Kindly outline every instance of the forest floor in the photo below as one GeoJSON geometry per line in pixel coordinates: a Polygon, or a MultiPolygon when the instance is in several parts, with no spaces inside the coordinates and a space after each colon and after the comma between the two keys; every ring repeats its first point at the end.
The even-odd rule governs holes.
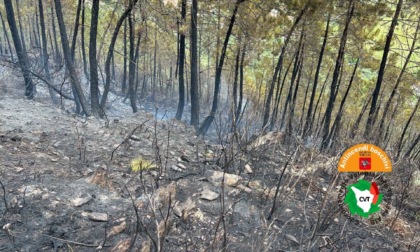
{"type": "MultiPolygon", "coordinates": [[[[153,115],[142,110],[134,114],[115,96],[114,112],[108,114],[108,121],[82,117],[55,107],[39,98],[32,101],[5,94],[0,96],[0,213],[0,251],[220,251],[226,245],[226,251],[413,251],[420,249],[419,207],[420,201],[418,184],[411,185],[402,204],[400,198],[401,184],[390,184],[394,191],[389,214],[376,224],[363,220],[357,225],[349,221],[341,212],[337,201],[341,176],[336,173],[337,157],[330,157],[314,150],[304,149],[294,152],[282,145],[280,133],[257,138],[254,143],[239,149],[228,143],[215,144],[211,141],[195,136],[193,128],[183,123],[170,119],[156,121],[153,115]],[[280,183],[274,214],[268,219],[279,179],[280,183]],[[134,159],[141,164],[142,171],[132,171],[131,164],[134,159]]],[[[405,167],[402,163],[394,167],[395,172],[405,167]]]]}

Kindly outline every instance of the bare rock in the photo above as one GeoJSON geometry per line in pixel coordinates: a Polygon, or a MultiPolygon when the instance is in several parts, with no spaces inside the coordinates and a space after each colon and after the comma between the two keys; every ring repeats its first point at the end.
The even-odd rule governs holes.
{"type": "Polygon", "coordinates": [[[107,237],[109,238],[110,237],[114,235],[118,234],[122,232],[126,229],[127,224],[125,220],[120,223],[120,224],[113,227],[107,237]]]}
{"type": "Polygon", "coordinates": [[[186,170],[186,168],[182,163],[178,163],[177,166],[177,167],[183,169],[181,170],[186,170]]]}
{"type": "Polygon", "coordinates": [[[200,199],[204,199],[210,201],[212,201],[218,198],[219,194],[208,189],[204,189],[202,193],[201,194],[200,199]]]}
{"type": "Polygon", "coordinates": [[[252,174],[253,172],[253,171],[250,165],[248,164],[246,164],[245,167],[245,173],[248,174],[252,174]]]}
{"type": "Polygon", "coordinates": [[[257,136],[257,135],[252,136],[249,142],[251,148],[257,148],[261,146],[269,145],[277,143],[285,137],[285,134],[286,133],[278,131],[280,132],[270,132],[264,135],[257,136]]]}
{"type": "Polygon", "coordinates": [[[129,249],[131,241],[131,238],[126,238],[128,239],[121,240],[110,250],[112,251],[127,252],[129,249]]]}
{"type": "Polygon", "coordinates": [[[84,197],[80,197],[74,198],[70,200],[71,204],[75,207],[79,207],[87,203],[91,200],[92,200],[92,196],[90,195],[85,195],[84,197]]]}
{"type": "Polygon", "coordinates": [[[108,221],[108,214],[104,213],[93,212],[88,215],[88,218],[93,221],[106,222],[108,221]]]}
{"type": "Polygon", "coordinates": [[[215,186],[221,186],[223,179],[223,175],[224,177],[224,181],[225,185],[229,186],[234,187],[238,185],[242,179],[243,178],[239,176],[234,174],[224,173],[219,171],[207,170],[204,175],[210,183],[211,183],[215,186]]]}
{"type": "Polygon", "coordinates": [[[180,172],[178,171],[182,171],[184,170],[176,165],[172,165],[171,168],[172,170],[176,171],[180,172]]]}
{"type": "Polygon", "coordinates": [[[174,207],[174,213],[184,221],[186,221],[191,214],[194,214],[195,210],[197,210],[197,208],[195,203],[189,196],[188,198],[185,202],[181,203],[177,202],[174,207]]]}

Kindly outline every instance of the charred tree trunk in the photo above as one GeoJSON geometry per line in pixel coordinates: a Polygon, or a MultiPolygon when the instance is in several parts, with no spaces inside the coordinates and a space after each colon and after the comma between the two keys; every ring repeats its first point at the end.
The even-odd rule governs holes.
{"type": "MultiPolygon", "coordinates": [[[[293,88],[295,81],[299,71],[300,65],[300,54],[302,42],[302,37],[301,35],[299,42],[298,47],[294,55],[294,67],[293,67],[291,79],[290,84],[285,103],[282,114],[281,120],[281,124],[280,128],[283,128],[285,121],[286,115],[290,104],[292,100],[292,96],[293,88]]],[[[270,129],[271,131],[274,127],[275,121],[272,120],[276,120],[275,116],[272,116],[271,124],[270,129]]],[[[276,109],[277,105],[275,108],[276,109]]]]}
{"type": "Polygon", "coordinates": [[[299,127],[298,131],[302,134],[304,125],[303,124],[304,117],[305,113],[305,109],[308,95],[309,91],[310,84],[312,81],[313,65],[312,63],[308,80],[305,91],[301,113],[300,119],[299,122],[299,127]]]}
{"type": "Polygon", "coordinates": [[[128,93],[129,91],[130,103],[134,114],[138,111],[136,103],[135,85],[134,81],[135,77],[136,64],[135,63],[135,45],[133,17],[134,16],[130,15],[128,20],[129,26],[129,79],[129,88],[128,93]]]}
{"type": "Polygon", "coordinates": [[[87,65],[87,61],[85,43],[85,0],[82,0],[82,13],[81,33],[81,42],[82,52],[83,70],[86,77],[88,76],[87,65]]]}
{"type": "Polygon", "coordinates": [[[8,45],[9,51],[11,58],[12,62],[14,62],[14,56],[12,48],[10,42],[7,30],[5,24],[3,17],[0,11],[0,16],[3,28],[4,35],[8,45]]]}
{"type": "Polygon", "coordinates": [[[75,59],[75,51],[77,38],[79,25],[80,14],[81,10],[82,0],[78,0],[78,3],[76,12],[76,16],[74,24],[73,34],[71,48],[71,55],[74,61],[75,59]]]}
{"type": "Polygon", "coordinates": [[[191,42],[190,40],[191,48],[191,81],[190,85],[191,97],[191,119],[190,124],[194,126],[197,129],[199,125],[199,117],[200,105],[199,96],[198,73],[197,50],[197,20],[198,4],[198,0],[192,0],[191,13],[191,42]]]}
{"type": "MultiPolygon", "coordinates": [[[[185,102],[185,92],[184,77],[185,55],[185,36],[184,31],[179,30],[180,34],[179,35],[179,51],[178,53],[179,57],[178,61],[179,67],[178,77],[179,93],[179,97],[178,106],[175,118],[178,120],[181,120],[184,108],[185,102]]],[[[181,23],[180,25],[184,24],[186,17],[186,8],[187,2],[186,0],[182,0],[181,7],[181,23]]]]}
{"type": "Polygon", "coordinates": [[[82,107],[86,116],[90,116],[90,111],[79,80],[74,66],[68,39],[66,29],[62,12],[62,9],[60,0],[54,0],[56,11],[57,18],[59,26],[59,29],[62,41],[62,47],[67,68],[70,74],[70,78],[72,83],[76,90],[82,107]]]}
{"type": "Polygon", "coordinates": [[[237,0],[231,17],[229,25],[223,45],[223,46],[219,61],[216,68],[215,85],[213,97],[213,101],[211,109],[210,114],[204,121],[201,125],[197,132],[197,135],[206,134],[214,119],[215,115],[217,111],[219,95],[221,83],[221,79],[222,71],[226,54],[227,48],[232,31],[240,4],[246,0],[237,0]]]}
{"type": "Polygon", "coordinates": [[[236,120],[237,125],[238,124],[240,120],[240,115],[242,111],[243,94],[244,74],[244,63],[246,48],[246,43],[244,43],[242,50],[241,60],[239,68],[239,97],[238,104],[235,116],[236,120]]]}
{"type": "Polygon", "coordinates": [[[233,98],[232,111],[231,117],[233,118],[233,124],[231,125],[235,126],[237,119],[236,114],[238,103],[238,83],[240,59],[241,55],[240,46],[240,42],[238,42],[239,44],[237,47],[236,55],[235,60],[234,78],[233,83],[233,89],[232,94],[233,98]]]}
{"type": "Polygon", "coordinates": [[[361,110],[359,114],[357,119],[356,120],[355,124],[354,124],[350,133],[350,138],[352,139],[356,136],[359,126],[364,114],[365,113],[368,106],[372,98],[372,96],[371,95],[364,105],[361,110]]]}
{"type": "Polygon", "coordinates": [[[16,0],[16,8],[18,23],[19,24],[20,38],[22,46],[23,51],[26,53],[27,51],[25,40],[21,18],[19,4],[19,0],[16,0]]]}
{"type": "Polygon", "coordinates": [[[415,114],[416,116],[417,110],[418,108],[420,103],[420,99],[418,99],[416,105],[411,114],[404,128],[397,145],[397,151],[398,149],[397,157],[400,157],[401,151],[402,151],[403,141],[406,134],[408,128],[414,116],[415,114]]]}
{"type": "MultiPolygon", "coordinates": [[[[418,33],[420,26],[420,18],[417,22],[416,31],[415,31],[411,46],[408,55],[407,55],[403,66],[400,72],[392,91],[388,100],[387,101],[383,111],[383,113],[379,126],[377,142],[379,142],[382,140],[384,124],[387,113],[389,110],[390,105],[396,93],[403,76],[410,61],[412,55],[415,49],[416,42],[418,33]]],[[[392,117],[391,116],[390,121],[394,118],[392,117]]]]}
{"type": "MultiPolygon", "coordinates": [[[[74,24],[74,28],[72,40],[71,49],[71,56],[74,63],[75,63],[75,55],[76,41],[78,32],[79,24],[80,12],[81,10],[82,0],[78,0],[78,4],[76,12],[76,16],[74,24]]],[[[81,113],[81,107],[80,100],[77,94],[76,90],[74,86],[72,86],[72,92],[75,99],[76,111],[77,115],[81,113]]]]}
{"type": "Polygon", "coordinates": [[[390,28],[386,37],[386,41],[381,62],[380,67],[378,72],[378,76],[376,84],[374,91],[372,95],[372,101],[368,116],[368,117],[364,134],[364,138],[370,138],[371,131],[375,122],[374,120],[377,114],[377,103],[379,96],[385,71],[388,56],[390,49],[392,39],[397,22],[402,8],[403,0],[399,0],[397,4],[396,10],[393,17],[390,28]]]}
{"type": "Polygon", "coordinates": [[[16,24],[12,2],[11,0],[4,0],[4,3],[6,11],[7,18],[11,32],[15,48],[19,61],[19,65],[21,69],[24,78],[25,84],[25,96],[29,99],[33,99],[34,95],[34,85],[32,81],[31,73],[30,72],[30,68],[26,52],[22,46],[22,43],[20,39],[18,30],[16,24]]]}
{"type": "MultiPolygon", "coordinates": [[[[44,16],[43,5],[42,0],[38,0],[39,15],[41,30],[42,47],[43,57],[42,57],[44,61],[43,63],[43,67],[46,78],[50,83],[52,83],[49,69],[48,54],[48,44],[46,34],[45,21],[44,16]]],[[[58,101],[53,89],[50,85],[48,88],[51,99],[54,104],[58,104],[58,101]]]]}
{"type": "Polygon", "coordinates": [[[57,39],[57,34],[56,29],[54,16],[53,3],[51,5],[51,19],[53,35],[55,51],[55,62],[58,67],[60,67],[62,64],[62,59],[58,44],[57,39]]]}
{"type": "Polygon", "coordinates": [[[338,88],[338,81],[343,60],[344,60],[345,48],[347,40],[348,31],[350,22],[353,16],[355,5],[354,0],[350,0],[345,25],[340,41],[340,45],[337,57],[333,74],[333,79],[331,83],[330,89],[330,93],[328,102],[325,114],[325,119],[324,123],[322,140],[322,144],[321,149],[325,149],[328,145],[327,139],[330,132],[330,124],[335,101],[338,88]]]}
{"type": "Polygon", "coordinates": [[[157,46],[158,48],[157,39],[157,27],[155,27],[154,42],[154,47],[153,64],[153,68],[152,91],[152,96],[151,98],[152,102],[155,102],[156,97],[157,83],[157,46]]]}
{"type": "Polygon", "coordinates": [[[311,95],[307,114],[306,119],[305,126],[303,131],[303,135],[306,136],[309,132],[310,125],[314,122],[311,120],[316,91],[317,89],[319,77],[323,59],[325,49],[327,41],[329,31],[329,27],[331,16],[330,12],[328,15],[326,27],[323,40],[323,44],[322,44],[318,60],[316,72],[315,73],[314,82],[311,95]]]}
{"type": "Polygon", "coordinates": [[[91,109],[92,113],[95,117],[99,117],[99,116],[103,117],[103,112],[101,113],[99,102],[99,89],[98,84],[99,80],[98,75],[98,65],[96,56],[97,52],[97,32],[99,12],[99,0],[92,0],[91,22],[90,35],[89,46],[90,80],[91,109]]]}
{"type": "MultiPolygon", "coordinates": [[[[104,91],[100,104],[102,109],[104,109],[106,104],[107,98],[109,92],[111,80],[112,75],[111,74],[111,60],[113,60],[114,56],[114,50],[115,44],[117,40],[120,29],[123,23],[129,15],[132,10],[137,2],[139,1],[137,0],[133,0],[119,19],[114,30],[108,50],[107,57],[105,63],[105,70],[106,78],[105,82],[104,91]]],[[[125,87],[123,87],[123,92],[125,91],[125,87]]],[[[126,62],[125,58],[123,62],[126,62]]],[[[113,73],[114,77],[116,73],[113,73]]],[[[124,70],[124,72],[126,67],[125,65],[124,70]]],[[[124,47],[126,47],[125,44],[124,47]]]]}
{"type": "MultiPolygon", "coordinates": [[[[420,141],[420,134],[417,134],[417,136],[413,142],[410,146],[407,151],[404,155],[404,157],[410,157],[411,154],[420,141]]],[[[415,156],[415,154],[413,158],[414,160],[415,156]]]]}
{"type": "Polygon", "coordinates": [[[281,51],[275,70],[267,95],[265,102],[264,114],[263,123],[263,128],[264,130],[267,126],[269,122],[271,111],[271,104],[274,90],[276,81],[279,75],[280,76],[281,74],[281,70],[285,53],[287,47],[294,30],[309,7],[309,2],[305,4],[305,5],[295,20],[286,37],[286,39],[283,46],[282,47],[281,51]]]}
{"type": "Polygon", "coordinates": [[[289,116],[287,122],[287,128],[285,132],[293,132],[293,128],[292,125],[293,119],[295,116],[295,108],[297,97],[298,89],[299,91],[300,82],[302,75],[303,63],[304,63],[303,59],[304,49],[304,45],[302,45],[299,62],[299,66],[297,80],[295,85],[295,89],[293,95],[290,107],[289,116]]]}
{"type": "Polygon", "coordinates": [[[127,20],[125,20],[124,25],[124,33],[123,38],[124,36],[123,42],[124,40],[123,51],[124,54],[123,59],[123,71],[122,88],[122,92],[124,96],[126,92],[127,78],[127,60],[128,56],[127,49],[127,20]]]}
{"type": "Polygon", "coordinates": [[[340,129],[340,125],[344,107],[349,92],[355,77],[359,62],[359,58],[358,58],[351,77],[350,81],[346,90],[343,98],[340,104],[339,111],[338,109],[337,115],[334,121],[331,132],[327,139],[327,142],[329,142],[338,134],[339,134],[340,129]]]}
{"type": "MultiPolygon", "coordinates": [[[[326,84],[329,78],[330,73],[331,71],[331,67],[328,72],[327,76],[323,84],[319,95],[315,106],[314,111],[312,115],[311,121],[314,122],[315,121],[315,117],[317,112],[318,111],[318,119],[319,117],[319,116],[321,108],[318,110],[318,109],[319,104],[325,90],[326,84]]],[[[311,131],[313,127],[313,123],[310,126],[309,130],[311,131]]],[[[322,108],[322,105],[321,106],[322,108]]]]}
{"type": "MultiPolygon", "coordinates": [[[[283,93],[283,89],[285,85],[288,74],[292,65],[293,61],[291,61],[288,66],[282,79],[281,76],[278,76],[277,85],[276,96],[275,101],[275,105],[273,111],[272,119],[270,120],[274,121],[273,126],[274,128],[274,124],[277,120],[278,113],[282,95],[283,93]]],[[[282,120],[283,121],[284,117],[282,120]]]]}

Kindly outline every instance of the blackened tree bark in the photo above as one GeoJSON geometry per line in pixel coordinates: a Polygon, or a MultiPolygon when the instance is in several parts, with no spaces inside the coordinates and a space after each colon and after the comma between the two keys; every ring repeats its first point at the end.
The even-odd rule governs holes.
{"type": "Polygon", "coordinates": [[[82,0],[82,13],[81,33],[81,42],[82,52],[83,68],[85,76],[88,76],[87,67],[87,61],[85,43],[85,0],[82,0]]]}
{"type": "Polygon", "coordinates": [[[99,10],[99,0],[92,0],[91,22],[90,35],[89,46],[90,80],[91,109],[92,113],[95,117],[103,116],[103,113],[100,113],[101,109],[100,110],[99,99],[98,76],[98,66],[96,57],[97,51],[97,33],[99,10]]]}
{"type": "Polygon", "coordinates": [[[191,42],[190,40],[191,46],[191,82],[190,86],[191,96],[191,119],[190,124],[194,126],[197,129],[199,125],[199,116],[200,106],[199,95],[198,78],[197,73],[198,75],[197,49],[197,18],[198,4],[198,0],[192,0],[191,13],[191,42]]]}
{"type": "Polygon", "coordinates": [[[372,96],[369,96],[368,100],[365,102],[352,128],[350,132],[350,138],[353,139],[356,135],[359,128],[359,126],[363,117],[363,116],[367,109],[368,105],[370,102],[372,98],[372,96]]]}
{"type": "Polygon", "coordinates": [[[2,15],[0,11],[0,16],[3,28],[4,35],[8,45],[9,51],[11,58],[12,62],[14,62],[14,56],[12,48],[10,42],[7,30],[6,29],[5,23],[2,15]]]}
{"type": "Polygon", "coordinates": [[[418,108],[420,103],[420,99],[418,99],[416,105],[411,114],[404,128],[397,145],[397,151],[398,149],[397,157],[399,157],[401,153],[403,144],[403,141],[406,134],[408,128],[414,116],[415,114],[416,116],[417,110],[418,108]]]}
{"type": "MultiPolygon", "coordinates": [[[[297,96],[298,90],[300,85],[300,81],[302,76],[302,72],[304,61],[304,43],[301,48],[299,63],[297,79],[296,81],[295,88],[291,102],[290,107],[289,115],[288,115],[286,132],[292,132],[293,130],[292,123],[293,119],[295,116],[295,111],[297,96]]],[[[302,33],[304,33],[303,30],[302,33]]]]}
{"type": "MultiPolygon", "coordinates": [[[[78,0],[78,3],[76,12],[76,16],[74,24],[74,28],[72,40],[71,49],[71,56],[73,60],[73,64],[75,61],[75,54],[76,42],[78,33],[80,14],[81,10],[82,0],[78,0]]],[[[81,113],[81,106],[80,101],[75,88],[76,87],[72,86],[72,92],[74,97],[76,108],[76,113],[79,114],[81,113]]]]}
{"type": "Polygon", "coordinates": [[[56,65],[60,67],[62,63],[62,57],[59,48],[57,40],[57,34],[56,29],[54,15],[53,4],[51,1],[51,19],[53,36],[54,40],[55,54],[55,61],[56,65]]]}
{"type": "Polygon", "coordinates": [[[353,16],[355,7],[355,0],[350,0],[346,18],[344,30],[340,40],[340,44],[337,57],[333,74],[333,79],[331,83],[330,89],[330,93],[328,102],[325,114],[325,119],[324,123],[322,140],[322,144],[321,148],[325,149],[328,145],[327,139],[329,135],[330,129],[330,124],[335,101],[338,88],[338,82],[341,68],[344,57],[347,38],[349,27],[350,22],[353,16]]]}
{"type": "Polygon", "coordinates": [[[19,25],[20,37],[21,42],[23,51],[26,53],[27,50],[26,49],[25,37],[24,36],[23,28],[21,20],[20,10],[19,5],[19,0],[16,0],[16,10],[18,22],[19,25]]]}
{"type": "Polygon", "coordinates": [[[40,40],[39,33],[36,31],[40,29],[36,28],[39,26],[38,17],[38,11],[36,7],[36,9],[35,22],[33,22],[30,24],[34,27],[32,27],[32,32],[33,32],[35,48],[41,49],[41,57],[42,59],[42,51],[40,43],[40,40]]]}
{"type": "Polygon", "coordinates": [[[316,72],[315,71],[314,83],[312,89],[311,97],[310,98],[308,110],[306,118],[305,126],[303,131],[303,135],[306,136],[309,132],[310,125],[313,123],[311,119],[312,118],[312,114],[315,96],[317,87],[322,63],[325,49],[329,32],[329,26],[331,17],[331,13],[328,14],[328,15],[326,27],[323,40],[318,60],[316,72]]]}
{"type": "MultiPolygon", "coordinates": [[[[139,1],[137,0],[132,0],[127,8],[118,20],[112,36],[111,41],[109,45],[108,51],[105,63],[105,72],[106,76],[104,90],[100,104],[102,109],[104,109],[109,91],[111,80],[112,75],[111,74],[111,60],[113,60],[114,50],[115,44],[121,27],[123,23],[129,15],[132,10],[137,2],[139,1]]],[[[125,58],[124,61],[126,62],[125,58]]]]}
{"type": "Polygon", "coordinates": [[[152,86],[152,92],[151,101],[154,102],[155,102],[156,97],[157,83],[157,50],[158,46],[157,35],[157,27],[155,27],[154,31],[154,45],[153,64],[153,68],[152,73],[153,71],[152,86]]]}
{"type": "Polygon", "coordinates": [[[130,103],[134,114],[138,111],[136,103],[135,83],[134,83],[136,67],[135,54],[135,45],[133,17],[131,13],[128,20],[129,26],[129,78],[129,88],[128,93],[129,91],[130,103]]]}
{"type": "Polygon", "coordinates": [[[76,11],[76,15],[74,23],[73,35],[72,39],[71,50],[71,55],[74,60],[75,58],[75,51],[77,38],[79,25],[80,14],[81,10],[82,0],[78,0],[78,3],[76,11]]]}
{"type": "MultiPolygon", "coordinates": [[[[315,121],[315,119],[317,111],[318,111],[318,119],[321,111],[322,106],[322,104],[319,110],[318,109],[320,102],[320,101],[323,96],[327,82],[329,78],[330,73],[332,68],[330,68],[328,72],[325,80],[321,88],[321,90],[316,103],[313,114],[311,120],[313,122],[315,121]]],[[[313,123],[310,126],[310,131],[311,131],[313,127],[313,123]]]]}
{"type": "Polygon", "coordinates": [[[54,0],[57,18],[58,23],[59,25],[59,29],[62,42],[62,47],[65,60],[66,66],[70,74],[71,83],[75,88],[81,104],[83,110],[86,116],[90,116],[91,112],[90,111],[84,94],[74,66],[73,60],[71,56],[71,52],[67,35],[66,29],[62,12],[62,9],[60,0],[54,0]]]}
{"type": "Polygon", "coordinates": [[[355,66],[349,83],[342,100],[341,101],[340,106],[333,124],[332,129],[327,139],[327,142],[330,142],[340,131],[341,120],[345,103],[347,98],[356,74],[357,69],[359,64],[359,58],[358,58],[355,66]]]}
{"type": "Polygon", "coordinates": [[[377,103],[379,96],[385,71],[388,56],[390,49],[392,39],[397,22],[402,8],[403,0],[399,0],[391,23],[390,28],[386,37],[386,41],[380,66],[378,73],[378,77],[374,91],[372,95],[372,101],[368,116],[368,117],[364,134],[364,138],[370,138],[371,131],[373,127],[375,115],[377,114],[377,103]]]}
{"type": "MultiPolygon", "coordinates": [[[[412,55],[415,49],[416,41],[417,41],[417,37],[420,27],[420,18],[419,18],[413,38],[411,46],[408,54],[405,59],[405,61],[394,86],[389,98],[387,101],[383,111],[383,114],[380,121],[377,139],[378,140],[375,142],[379,143],[382,139],[383,141],[383,132],[385,119],[390,107],[392,101],[402,80],[402,78],[410,61],[412,55]]],[[[392,117],[391,116],[390,121],[394,118],[392,117]]]]}
{"type": "Polygon", "coordinates": [[[236,52],[235,63],[234,75],[233,86],[232,97],[233,95],[233,108],[232,110],[233,124],[234,122],[233,127],[236,123],[237,119],[236,115],[238,99],[238,83],[240,63],[240,58],[241,54],[240,47],[240,41],[239,39],[236,52]]]}
{"type": "Polygon", "coordinates": [[[313,62],[311,65],[311,66],[308,80],[305,91],[301,113],[299,121],[299,126],[298,133],[299,131],[302,135],[304,125],[303,122],[303,121],[305,114],[305,109],[308,95],[309,91],[309,88],[312,81],[313,66],[313,62]]]}
{"type": "Polygon", "coordinates": [[[123,44],[123,59],[123,74],[122,85],[121,90],[124,95],[126,93],[127,77],[127,60],[128,56],[127,49],[127,20],[125,20],[124,25],[123,44]]]}
{"type": "Polygon", "coordinates": [[[215,85],[213,97],[213,101],[210,113],[201,125],[197,132],[197,135],[206,134],[214,119],[217,111],[219,95],[221,83],[221,79],[222,71],[226,54],[227,48],[232,31],[240,4],[246,0],[237,0],[231,17],[229,25],[223,45],[222,51],[216,68],[215,85]]]}
{"type": "Polygon", "coordinates": [[[235,122],[238,124],[240,120],[240,116],[242,109],[243,96],[244,72],[244,63],[246,48],[246,43],[244,43],[244,45],[242,49],[242,53],[241,58],[239,69],[239,98],[236,113],[235,117],[237,121],[235,122]]]}
{"type": "MultiPolygon", "coordinates": [[[[275,103],[272,116],[271,121],[274,122],[277,120],[278,112],[282,94],[283,90],[284,86],[285,88],[286,79],[291,68],[293,61],[290,61],[290,62],[284,74],[283,78],[282,80],[281,76],[278,76],[275,103]]],[[[274,123],[271,124],[274,126],[274,123]]]]}
{"type": "MultiPolygon", "coordinates": [[[[185,54],[185,32],[180,29],[179,42],[179,51],[178,53],[179,57],[178,61],[179,67],[178,77],[179,93],[179,98],[177,110],[175,118],[178,120],[181,120],[184,108],[185,102],[185,91],[184,76],[185,54]]],[[[186,16],[186,8],[187,2],[186,0],[182,0],[181,7],[181,20],[180,24],[177,24],[182,26],[185,22],[186,16]]]]}
{"type": "MultiPolygon", "coordinates": [[[[43,61],[43,66],[46,79],[51,83],[51,77],[49,69],[48,54],[48,41],[47,41],[44,15],[43,6],[42,0],[38,0],[39,17],[41,29],[42,49],[44,63],[43,61]]],[[[58,105],[58,100],[52,87],[48,86],[49,93],[53,103],[58,105]]]]}
{"type": "MultiPolygon", "coordinates": [[[[417,136],[410,146],[409,147],[407,151],[404,155],[404,157],[410,157],[411,154],[420,141],[420,134],[417,134],[417,136]]],[[[420,149],[417,154],[412,157],[414,160],[416,157],[416,156],[420,151],[420,149]]]]}
{"type": "Polygon", "coordinates": [[[39,50],[40,52],[40,62],[42,65],[44,61],[43,56],[42,42],[40,41],[42,40],[40,32],[39,11],[38,12],[39,6],[37,6],[36,11],[37,9],[36,15],[36,19],[34,31],[37,41],[39,50]]]}
{"type": "MultiPolygon", "coordinates": [[[[291,80],[288,93],[286,99],[282,115],[280,128],[284,128],[283,127],[288,109],[290,110],[292,105],[293,99],[292,100],[293,94],[293,88],[297,77],[301,67],[301,54],[303,43],[302,45],[303,39],[303,31],[302,29],[301,35],[299,41],[298,47],[295,54],[294,66],[292,72],[291,80]]],[[[270,128],[271,131],[274,127],[274,125],[276,120],[276,116],[272,116],[270,128]]],[[[278,106],[278,104],[276,104],[274,111],[276,111],[272,114],[277,114],[276,110],[278,106]]],[[[289,111],[289,115],[290,113],[291,111],[289,111]]]]}
{"type": "Polygon", "coordinates": [[[282,47],[276,67],[269,88],[265,102],[264,114],[263,123],[263,129],[265,129],[269,122],[271,111],[271,104],[274,92],[275,84],[277,80],[280,75],[286,48],[290,40],[292,34],[298,24],[309,7],[309,0],[302,9],[295,20],[287,35],[283,46],[282,47]]]}
{"type": "Polygon", "coordinates": [[[16,24],[12,2],[11,0],[4,0],[4,3],[6,11],[7,18],[11,32],[12,37],[17,55],[19,60],[19,65],[21,69],[24,78],[25,84],[25,96],[29,99],[33,99],[34,93],[34,87],[30,71],[30,68],[26,52],[22,47],[22,44],[20,39],[18,30],[16,24]]]}

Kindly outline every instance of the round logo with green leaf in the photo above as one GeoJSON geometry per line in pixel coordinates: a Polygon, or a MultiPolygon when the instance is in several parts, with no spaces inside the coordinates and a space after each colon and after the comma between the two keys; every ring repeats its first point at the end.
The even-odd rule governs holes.
{"type": "Polygon", "coordinates": [[[383,194],[379,193],[378,185],[374,182],[370,182],[361,178],[357,183],[353,184],[347,186],[347,191],[344,202],[348,205],[350,213],[353,215],[357,214],[362,217],[367,218],[371,215],[377,212],[381,209],[379,204],[382,202],[383,194]]]}

